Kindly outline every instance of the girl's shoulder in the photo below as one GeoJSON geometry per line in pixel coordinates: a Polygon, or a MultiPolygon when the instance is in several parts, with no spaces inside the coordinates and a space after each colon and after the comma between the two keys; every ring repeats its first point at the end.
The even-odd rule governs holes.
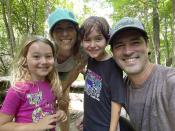
{"type": "Polygon", "coordinates": [[[21,94],[25,93],[24,94],[27,92],[28,92],[32,85],[32,82],[18,82],[14,83],[13,85],[11,85],[10,89],[11,89],[19,93],[23,93],[21,94]]]}

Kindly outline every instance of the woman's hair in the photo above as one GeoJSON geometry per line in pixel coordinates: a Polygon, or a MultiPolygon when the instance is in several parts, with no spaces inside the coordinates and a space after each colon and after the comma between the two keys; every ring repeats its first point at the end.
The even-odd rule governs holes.
{"type": "Polygon", "coordinates": [[[108,23],[105,18],[96,16],[90,16],[90,17],[86,19],[80,28],[80,35],[81,39],[87,38],[91,32],[95,29],[103,35],[108,42],[110,36],[109,35],[109,31],[110,27],[108,23]]]}
{"type": "MultiPolygon", "coordinates": [[[[12,87],[16,89],[16,90],[20,90],[14,85],[18,82],[24,82],[29,81],[27,82],[32,82],[32,79],[26,64],[26,57],[30,46],[35,42],[39,42],[39,44],[43,43],[47,44],[51,47],[53,54],[55,60],[56,57],[55,48],[53,44],[47,39],[41,36],[28,36],[21,44],[20,46],[21,48],[18,55],[17,56],[13,64],[12,65],[12,87]]],[[[52,70],[46,77],[46,82],[47,80],[50,84],[52,88],[52,90],[54,94],[57,98],[58,100],[61,97],[62,93],[62,86],[58,75],[58,71],[56,70],[55,63],[52,70]]]]}
{"type": "MultiPolygon", "coordinates": [[[[76,55],[79,51],[80,44],[80,40],[79,27],[77,23],[74,23],[70,21],[67,20],[68,21],[69,22],[72,24],[73,24],[74,27],[76,31],[77,35],[76,41],[73,48],[73,54],[76,55]]],[[[66,20],[65,20],[61,21],[60,21],[55,24],[51,30],[50,28],[50,38],[54,41],[53,37],[53,33],[54,29],[58,23],[66,21],[66,20]]],[[[55,45],[57,46],[57,44],[55,45]]],[[[59,47],[55,47],[57,48],[59,47]]],[[[56,51],[57,51],[57,50],[56,49],[56,51]]]]}

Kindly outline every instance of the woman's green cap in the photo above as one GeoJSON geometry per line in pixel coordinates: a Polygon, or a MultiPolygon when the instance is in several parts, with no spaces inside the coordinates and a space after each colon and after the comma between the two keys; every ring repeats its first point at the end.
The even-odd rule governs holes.
{"type": "Polygon", "coordinates": [[[78,23],[73,13],[65,9],[59,8],[58,7],[55,11],[50,14],[47,20],[49,31],[50,34],[52,29],[55,25],[55,24],[59,22],[64,20],[68,21],[73,22],[73,23],[78,25],[78,23]]]}

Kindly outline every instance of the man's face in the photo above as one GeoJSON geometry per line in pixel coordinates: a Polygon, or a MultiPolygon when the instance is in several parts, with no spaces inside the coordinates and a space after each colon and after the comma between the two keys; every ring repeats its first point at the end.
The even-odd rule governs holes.
{"type": "Polygon", "coordinates": [[[149,48],[148,50],[147,44],[145,40],[142,36],[140,32],[136,30],[126,30],[124,31],[119,33],[113,40],[113,47],[112,51],[113,51],[114,58],[118,65],[129,75],[135,75],[141,73],[144,69],[146,65],[148,62],[148,54],[149,48]]]}

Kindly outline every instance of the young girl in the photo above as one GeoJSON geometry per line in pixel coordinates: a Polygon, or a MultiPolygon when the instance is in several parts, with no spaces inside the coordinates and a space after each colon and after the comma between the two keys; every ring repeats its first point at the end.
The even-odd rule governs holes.
{"type": "Polygon", "coordinates": [[[6,131],[10,130],[17,131],[41,131],[48,130],[55,131],[55,123],[58,122],[64,121],[67,119],[65,113],[59,109],[57,112],[55,106],[56,98],[59,99],[61,95],[61,86],[57,72],[54,65],[55,50],[53,45],[50,41],[45,38],[38,36],[34,36],[28,38],[25,43],[24,43],[16,62],[14,63],[12,77],[12,83],[9,89],[0,112],[0,131],[6,131]]]}
{"type": "Polygon", "coordinates": [[[120,68],[116,65],[114,59],[104,50],[107,45],[109,37],[109,25],[104,18],[95,16],[91,16],[84,22],[80,29],[80,33],[82,40],[82,45],[85,51],[89,56],[87,69],[85,79],[84,104],[84,118],[83,125],[84,131],[116,131],[120,114],[121,107],[125,101],[125,94],[123,84],[122,72],[120,68]]]}

